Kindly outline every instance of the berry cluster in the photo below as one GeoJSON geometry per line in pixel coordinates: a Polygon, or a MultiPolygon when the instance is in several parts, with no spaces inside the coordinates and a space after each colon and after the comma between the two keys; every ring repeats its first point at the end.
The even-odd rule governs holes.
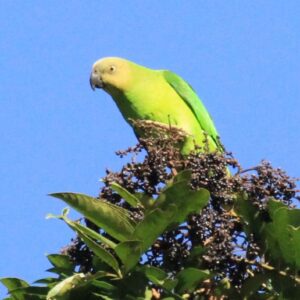
{"type": "MultiPolygon", "coordinates": [[[[246,193],[258,210],[265,210],[268,199],[272,197],[289,206],[297,199],[296,190],[296,180],[290,177],[280,169],[275,169],[267,162],[263,161],[259,166],[245,170],[241,168],[231,153],[223,152],[210,153],[204,149],[198,149],[186,156],[181,154],[178,145],[182,144],[186,135],[178,129],[149,122],[138,121],[134,125],[144,134],[137,145],[124,151],[118,151],[117,155],[121,157],[131,155],[131,161],[122,167],[120,172],[107,171],[99,197],[128,209],[134,219],[139,220],[143,219],[143,213],[140,209],[131,207],[116,193],[109,186],[114,181],[132,193],[143,193],[154,198],[158,196],[168,180],[172,179],[178,172],[187,169],[191,170],[191,180],[190,184],[192,189],[205,188],[210,191],[211,197],[209,204],[199,213],[190,215],[187,220],[176,229],[164,233],[145,254],[141,263],[161,267],[166,271],[174,274],[187,266],[210,270],[218,274],[206,287],[200,286],[199,293],[207,292],[212,289],[214,285],[225,279],[238,290],[246,279],[254,273],[261,271],[259,264],[252,263],[259,261],[263,255],[253,236],[245,233],[241,221],[232,208],[237,193],[246,193]]],[[[91,271],[91,254],[82,243],[75,240],[65,251],[84,270],[91,271]]]]}

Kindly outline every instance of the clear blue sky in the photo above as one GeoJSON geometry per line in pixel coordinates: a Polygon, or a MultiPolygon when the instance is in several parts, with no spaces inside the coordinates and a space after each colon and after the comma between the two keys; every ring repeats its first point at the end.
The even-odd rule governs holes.
{"type": "MultiPolygon", "coordinates": [[[[135,137],[123,119],[109,96],[102,91],[92,92],[88,81],[92,63],[103,56],[121,56],[153,68],[166,68],[178,73],[192,84],[211,113],[227,149],[232,150],[244,166],[251,166],[263,159],[268,159],[276,166],[286,169],[291,175],[300,176],[299,150],[300,146],[299,120],[300,110],[300,1],[237,1],[166,1],[0,1],[0,138],[0,233],[1,237],[0,260],[0,276],[17,276],[32,281],[46,275],[43,271],[49,267],[44,254],[56,252],[74,236],[60,221],[44,219],[47,213],[59,213],[65,205],[57,200],[47,197],[47,193],[59,191],[74,191],[96,195],[100,187],[99,178],[104,175],[105,167],[117,170],[123,162],[114,156],[114,150],[125,148],[135,143],[135,137]]],[[[1,286],[0,293],[5,294],[1,286]]]]}

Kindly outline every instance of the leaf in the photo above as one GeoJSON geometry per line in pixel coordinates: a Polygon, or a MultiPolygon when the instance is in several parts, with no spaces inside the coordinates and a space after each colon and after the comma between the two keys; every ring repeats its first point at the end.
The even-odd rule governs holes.
{"type": "Polygon", "coordinates": [[[97,272],[94,274],[90,274],[78,273],[65,279],[57,284],[48,292],[47,296],[47,300],[66,300],[71,299],[69,300],[75,299],[73,295],[76,295],[76,299],[83,299],[81,300],[87,299],[88,290],[84,289],[87,287],[92,283],[96,280],[100,278],[108,276],[109,274],[105,272],[97,272]],[[81,295],[83,292],[83,298],[81,295]]]}
{"type": "Polygon", "coordinates": [[[245,224],[245,230],[248,235],[252,233],[253,233],[258,236],[260,236],[260,229],[262,225],[261,217],[258,210],[253,206],[248,198],[248,194],[238,194],[237,197],[236,201],[234,205],[234,208],[238,215],[242,217],[242,220],[245,224]]]}
{"type": "Polygon", "coordinates": [[[142,206],[142,205],[137,197],[118,184],[114,182],[109,186],[113,189],[113,190],[119,194],[125,201],[133,207],[135,207],[142,206]]]}
{"type": "Polygon", "coordinates": [[[178,182],[183,181],[189,182],[191,178],[192,171],[189,169],[185,169],[187,170],[184,170],[180,172],[175,176],[171,182],[173,183],[169,185],[169,186],[173,184],[178,182]]]}
{"type": "Polygon", "coordinates": [[[93,255],[92,260],[92,266],[93,270],[98,271],[98,272],[103,271],[109,273],[111,272],[111,267],[102,260],[102,259],[95,255],[93,255]]]}
{"type": "Polygon", "coordinates": [[[247,233],[253,233],[256,240],[266,254],[267,261],[270,261],[272,266],[281,269],[288,267],[295,271],[300,270],[300,210],[295,208],[291,209],[279,201],[272,199],[269,200],[267,206],[268,218],[261,214],[251,203],[246,197],[238,197],[236,204],[237,212],[241,215],[244,221],[247,233]]]}
{"type": "Polygon", "coordinates": [[[24,296],[23,292],[18,290],[19,288],[28,287],[29,285],[26,281],[16,278],[8,277],[6,278],[1,278],[0,281],[8,290],[9,293],[13,295],[14,299],[19,300],[26,300],[24,296]]]}
{"type": "Polygon", "coordinates": [[[185,261],[185,267],[192,267],[199,266],[203,264],[203,255],[205,252],[205,247],[201,246],[195,246],[191,248],[190,253],[190,254],[185,261]]]}
{"type": "Polygon", "coordinates": [[[48,277],[47,278],[43,278],[38,280],[35,280],[34,283],[41,284],[51,285],[57,283],[59,279],[58,278],[48,277]]]}
{"type": "Polygon", "coordinates": [[[106,300],[115,300],[115,299],[105,295],[98,293],[93,293],[92,296],[95,296],[90,299],[93,300],[99,300],[97,299],[106,300]]]}
{"type": "Polygon", "coordinates": [[[10,292],[14,300],[36,300],[45,299],[45,297],[49,289],[48,287],[28,286],[24,287],[20,287],[11,291],[10,292]]]}
{"type": "Polygon", "coordinates": [[[135,197],[139,199],[139,200],[142,205],[146,210],[152,208],[154,203],[155,203],[155,199],[154,199],[148,195],[144,193],[140,192],[136,192],[134,195],[135,197]]]}
{"type": "Polygon", "coordinates": [[[0,279],[1,283],[7,287],[9,291],[12,290],[22,287],[26,287],[30,285],[25,281],[17,278],[10,277],[6,277],[8,278],[2,278],[0,279]]]}
{"type": "Polygon", "coordinates": [[[88,219],[101,228],[109,234],[115,238],[120,241],[129,240],[134,230],[134,223],[130,217],[128,211],[118,206],[112,204],[103,200],[94,198],[83,194],[71,193],[54,193],[49,195],[58,198],[62,200],[84,215],[88,219]]]}
{"type": "Polygon", "coordinates": [[[69,270],[64,268],[60,268],[55,267],[51,268],[50,268],[45,271],[49,272],[54,273],[60,276],[61,277],[68,277],[72,275],[74,273],[73,270],[69,270]]]}
{"type": "Polygon", "coordinates": [[[151,289],[150,288],[146,288],[144,297],[140,299],[147,300],[152,300],[153,298],[153,293],[151,289]]]}
{"type": "Polygon", "coordinates": [[[268,205],[268,210],[272,221],[265,224],[264,228],[262,229],[262,233],[266,238],[266,249],[272,258],[273,264],[276,264],[279,268],[284,263],[291,268],[297,271],[300,270],[300,222],[300,209],[291,209],[278,201],[274,200],[269,200],[268,205]]]}
{"type": "Polygon", "coordinates": [[[282,296],[278,299],[287,300],[292,300],[299,299],[300,291],[300,286],[299,282],[297,283],[288,276],[283,276],[281,275],[277,272],[267,272],[270,274],[268,274],[271,279],[270,281],[276,292],[282,296]]]}
{"type": "Polygon", "coordinates": [[[83,226],[77,223],[73,222],[66,217],[62,217],[65,222],[69,225],[69,227],[73,229],[86,244],[89,248],[89,249],[93,251],[95,255],[101,259],[107,264],[111,267],[120,275],[121,273],[119,267],[118,261],[116,259],[111,253],[106,250],[91,238],[87,235],[86,235],[84,230],[81,228],[85,226],[83,226]]]}
{"type": "Polygon", "coordinates": [[[155,204],[156,208],[152,209],[151,211],[147,212],[143,220],[136,226],[131,239],[135,241],[134,243],[139,243],[139,248],[131,249],[132,245],[131,242],[124,242],[120,247],[116,246],[116,251],[121,249],[118,254],[122,261],[126,265],[125,269],[128,271],[135,266],[139,259],[141,254],[146,251],[167,228],[173,223],[178,223],[184,221],[187,215],[192,212],[200,210],[204,205],[206,205],[209,199],[209,192],[203,189],[196,191],[190,189],[186,181],[182,181],[172,185],[163,192],[155,204]],[[127,257],[131,257],[129,261],[127,261],[127,257]]]}
{"type": "Polygon", "coordinates": [[[49,290],[49,288],[47,287],[34,286],[31,286],[27,287],[21,288],[26,296],[25,297],[26,300],[31,298],[32,296],[32,299],[44,299],[47,294],[49,290]],[[27,296],[31,296],[30,298],[27,296]],[[33,298],[33,296],[37,296],[35,297],[33,298]]]}
{"type": "Polygon", "coordinates": [[[120,294],[119,297],[115,297],[114,299],[133,299],[135,300],[142,295],[144,295],[146,287],[148,286],[149,282],[144,273],[140,271],[138,267],[137,267],[127,274],[126,274],[122,280],[118,280],[114,281],[114,285],[116,285],[120,294]]]}
{"type": "Polygon", "coordinates": [[[210,196],[209,192],[206,189],[192,190],[189,186],[187,181],[180,181],[175,183],[162,192],[155,203],[155,207],[158,207],[163,210],[167,210],[170,205],[172,204],[176,205],[177,209],[177,213],[171,222],[182,223],[190,213],[198,212],[208,203],[210,196]]]}
{"type": "Polygon", "coordinates": [[[125,271],[126,272],[133,268],[139,260],[143,252],[142,250],[143,248],[143,243],[140,241],[126,241],[118,244],[118,245],[115,249],[115,251],[118,256],[121,260],[124,265],[125,271]]]}
{"type": "Polygon", "coordinates": [[[95,286],[103,290],[107,290],[112,292],[117,290],[117,288],[113,285],[105,281],[104,281],[95,280],[91,283],[95,286]]]}
{"type": "Polygon", "coordinates": [[[66,255],[56,254],[49,254],[51,255],[47,255],[47,257],[49,261],[53,266],[57,268],[64,269],[71,271],[74,271],[75,266],[74,265],[70,260],[70,257],[66,255]]]}
{"type": "Polygon", "coordinates": [[[65,279],[56,285],[51,289],[47,295],[47,300],[61,300],[68,299],[69,294],[71,290],[79,286],[80,285],[85,283],[86,276],[82,273],[79,273],[65,279]]]}
{"type": "Polygon", "coordinates": [[[168,291],[170,291],[174,289],[178,282],[178,280],[176,279],[169,279],[167,273],[161,269],[157,267],[148,266],[146,267],[145,268],[145,274],[149,280],[153,282],[153,283],[162,287],[168,291]]]}
{"type": "Polygon", "coordinates": [[[167,211],[162,211],[159,209],[155,209],[145,216],[145,218],[137,225],[135,230],[132,236],[132,240],[121,242],[115,249],[117,255],[119,256],[123,263],[125,268],[125,272],[127,272],[131,269],[137,264],[139,260],[141,255],[154,243],[158,236],[162,234],[165,230],[175,215],[177,210],[174,205],[170,205],[167,211]]]}
{"type": "Polygon", "coordinates": [[[78,230],[80,231],[89,237],[98,241],[99,241],[113,249],[115,248],[117,244],[115,243],[114,242],[93,230],[92,229],[82,225],[79,223],[68,220],[68,221],[72,223],[72,226],[74,226],[74,230],[78,230]]]}
{"type": "Polygon", "coordinates": [[[243,299],[247,299],[250,297],[255,296],[260,286],[268,280],[268,276],[267,278],[266,274],[255,274],[255,276],[253,277],[248,278],[243,284],[243,285],[240,293],[242,297],[243,295],[243,299]]]}
{"type": "Polygon", "coordinates": [[[210,278],[211,276],[208,271],[206,271],[194,268],[186,268],[181,271],[177,274],[178,284],[176,287],[176,291],[181,294],[182,293],[186,291],[190,291],[190,292],[194,291],[197,286],[203,281],[206,279],[210,278]]]}
{"type": "Polygon", "coordinates": [[[153,283],[157,284],[162,285],[162,283],[167,277],[167,273],[161,269],[157,267],[150,266],[146,266],[148,267],[145,267],[145,274],[149,280],[150,279],[153,283]]]}
{"type": "Polygon", "coordinates": [[[146,251],[156,240],[165,230],[173,220],[177,212],[177,208],[174,204],[170,204],[168,208],[164,211],[158,208],[153,210],[148,214],[145,217],[136,227],[135,232],[134,230],[133,237],[137,240],[142,241],[142,252],[146,251]]]}

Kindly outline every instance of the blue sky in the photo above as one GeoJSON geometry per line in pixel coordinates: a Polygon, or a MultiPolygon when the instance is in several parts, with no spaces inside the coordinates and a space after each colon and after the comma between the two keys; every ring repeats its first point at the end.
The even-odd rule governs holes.
{"type": "MultiPolygon", "coordinates": [[[[32,281],[46,275],[45,271],[49,266],[44,254],[56,252],[74,236],[64,224],[56,220],[44,220],[47,213],[59,213],[65,204],[47,196],[49,192],[74,191],[96,195],[100,187],[99,179],[104,175],[105,168],[116,170],[122,165],[122,161],[114,156],[114,151],[135,144],[135,138],[131,130],[124,121],[110,97],[101,91],[92,92],[88,81],[92,63],[99,58],[106,56],[121,56],[152,68],[169,69],[179,74],[192,84],[212,115],[224,143],[236,156],[246,168],[264,159],[270,160],[275,166],[285,168],[290,175],[299,176],[300,162],[298,153],[300,146],[299,122],[300,100],[300,1],[231,1],[174,1],[19,1],[0,1],[0,93],[1,97],[0,124],[0,232],[1,238],[0,261],[0,276],[16,276],[32,281]]],[[[0,296],[4,296],[4,289],[0,286],[0,296]]]]}

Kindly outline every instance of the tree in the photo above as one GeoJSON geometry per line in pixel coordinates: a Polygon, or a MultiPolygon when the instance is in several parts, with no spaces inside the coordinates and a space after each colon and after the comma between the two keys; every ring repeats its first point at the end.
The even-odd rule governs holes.
{"type": "Polygon", "coordinates": [[[295,180],[279,169],[274,169],[269,163],[264,161],[256,167],[244,170],[230,153],[209,153],[204,148],[185,156],[181,155],[177,145],[183,141],[184,135],[175,128],[139,121],[135,125],[150,133],[135,146],[116,154],[121,157],[131,155],[131,161],[123,166],[120,172],[107,171],[99,197],[73,193],[57,193],[51,195],[60,199],[83,215],[82,221],[73,221],[68,218],[68,207],[58,216],[48,216],[64,221],[78,236],[58,254],[48,255],[52,267],[49,271],[57,275],[36,281],[33,285],[17,278],[2,278],[2,282],[9,290],[8,299],[77,299],[215,299],[298,299],[300,294],[300,210],[294,206],[298,199],[295,180]]]}

